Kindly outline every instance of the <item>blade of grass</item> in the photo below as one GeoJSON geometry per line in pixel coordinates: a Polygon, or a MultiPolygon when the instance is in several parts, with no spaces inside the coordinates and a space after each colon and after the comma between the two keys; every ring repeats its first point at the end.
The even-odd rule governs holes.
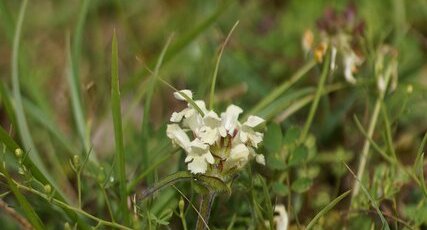
{"type": "Polygon", "coordinates": [[[266,96],[259,102],[250,110],[247,112],[243,118],[243,120],[247,119],[248,116],[258,114],[260,110],[266,107],[281,95],[289,88],[295,83],[299,80],[316,65],[316,61],[312,60],[299,69],[298,71],[287,80],[282,83],[281,85],[274,89],[271,93],[266,96]]]}
{"type": "Polygon", "coordinates": [[[352,175],[356,181],[357,180],[359,183],[360,187],[364,193],[368,198],[370,201],[372,206],[373,206],[377,213],[380,218],[384,228],[388,230],[390,230],[390,228],[384,216],[379,208],[378,204],[376,202],[373,198],[369,193],[369,192],[356,175],[351,169],[344,161],[343,163],[352,175]]]}
{"type": "Polygon", "coordinates": [[[30,101],[24,99],[24,102],[25,110],[32,119],[41,125],[41,126],[46,128],[52,135],[54,137],[58,140],[58,142],[67,152],[70,157],[77,154],[79,152],[73,145],[69,140],[69,138],[64,135],[58,128],[57,124],[54,123],[53,119],[51,119],[49,115],[46,114],[30,101]]]}
{"type": "Polygon", "coordinates": [[[46,228],[43,224],[40,218],[34,210],[32,206],[12,181],[7,169],[6,168],[4,162],[0,162],[0,172],[4,175],[8,185],[10,189],[15,196],[25,215],[28,219],[34,229],[39,230],[47,229],[46,228]]]}
{"type": "Polygon", "coordinates": [[[148,162],[149,157],[148,154],[149,122],[150,110],[155,87],[157,82],[160,69],[167,50],[172,40],[172,36],[170,36],[167,41],[157,61],[156,66],[153,73],[148,86],[147,93],[145,99],[143,116],[141,128],[142,132],[141,139],[141,143],[143,158],[143,163],[142,161],[143,168],[147,167],[149,163],[148,162]]]}
{"type": "Polygon", "coordinates": [[[116,152],[116,158],[118,161],[117,173],[119,180],[119,185],[120,203],[119,207],[121,216],[125,223],[129,223],[129,211],[127,207],[126,175],[125,160],[125,154],[123,140],[122,120],[121,115],[120,90],[119,82],[118,63],[118,54],[117,39],[115,31],[114,32],[112,42],[111,77],[111,100],[114,128],[116,152]]]}
{"type": "Polygon", "coordinates": [[[348,190],[333,200],[325,207],[318,213],[316,215],[309,223],[305,229],[308,230],[313,228],[315,223],[323,216],[333,208],[339,202],[343,199],[348,195],[350,194],[351,190],[348,190]]]}
{"type": "Polygon", "coordinates": [[[209,109],[212,110],[213,110],[214,106],[214,97],[216,82],[219,66],[222,56],[224,50],[233,32],[239,23],[239,21],[237,21],[229,32],[227,36],[220,49],[220,51],[218,55],[214,71],[211,84],[210,93],[210,100],[209,109]]]}
{"type": "MultiPolygon", "coordinates": [[[[82,143],[84,151],[86,154],[89,152],[90,146],[89,142],[89,138],[86,131],[87,130],[84,113],[80,97],[79,88],[79,81],[78,76],[75,72],[73,61],[71,48],[70,43],[69,34],[66,39],[67,41],[67,54],[68,64],[67,77],[68,83],[70,87],[71,104],[74,118],[80,140],[82,143]]],[[[91,160],[95,160],[95,154],[90,154],[92,155],[91,160]]]]}
{"type": "Polygon", "coordinates": [[[307,136],[317,110],[318,105],[321,97],[323,93],[326,80],[329,72],[330,66],[330,58],[331,58],[329,54],[327,54],[325,60],[323,64],[323,67],[320,79],[318,85],[316,93],[312,104],[310,108],[309,114],[306,121],[300,136],[300,143],[304,142],[307,136]]]}
{"type": "Polygon", "coordinates": [[[0,84],[0,93],[1,101],[11,124],[13,128],[14,127],[17,127],[16,115],[11,101],[11,98],[7,91],[3,81],[1,81],[0,84]]]}
{"type": "Polygon", "coordinates": [[[393,158],[397,161],[397,158],[395,150],[393,146],[392,134],[391,133],[391,125],[389,119],[390,121],[388,114],[385,103],[383,101],[381,107],[381,111],[383,118],[384,126],[385,126],[386,142],[388,148],[393,158]]]}
{"type": "Polygon", "coordinates": [[[26,150],[29,151],[29,157],[46,176],[47,174],[47,170],[41,159],[39,154],[35,146],[29,130],[23,107],[21,94],[20,90],[19,73],[19,56],[20,40],[23,22],[27,4],[28,0],[24,0],[21,6],[18,19],[14,37],[13,41],[12,60],[11,62],[12,66],[12,78],[13,94],[15,102],[15,111],[17,122],[17,126],[21,139],[26,150]]]}

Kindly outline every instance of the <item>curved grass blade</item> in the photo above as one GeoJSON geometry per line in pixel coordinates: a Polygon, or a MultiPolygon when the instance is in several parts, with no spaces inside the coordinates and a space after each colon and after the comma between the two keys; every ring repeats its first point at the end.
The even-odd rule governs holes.
{"type": "Polygon", "coordinates": [[[213,75],[211,84],[210,93],[210,100],[209,109],[212,110],[213,110],[214,106],[214,97],[216,82],[219,66],[222,56],[224,50],[233,32],[239,23],[239,21],[237,21],[233,26],[222,45],[219,53],[217,59],[213,75]]]}
{"type": "Polygon", "coordinates": [[[336,207],[334,206],[348,195],[350,194],[351,190],[348,190],[333,200],[317,214],[316,215],[309,223],[306,228],[306,230],[312,229],[317,221],[334,207],[336,207]]]}
{"type": "Polygon", "coordinates": [[[365,186],[362,183],[357,176],[345,162],[343,162],[343,163],[352,175],[353,176],[355,180],[357,180],[360,186],[360,187],[367,197],[376,211],[381,220],[381,221],[383,225],[383,229],[390,230],[390,228],[388,224],[377,203],[369,193],[365,186]]]}
{"type": "Polygon", "coordinates": [[[156,85],[161,65],[162,65],[164,57],[173,37],[171,35],[167,41],[157,61],[156,66],[152,75],[150,82],[148,83],[148,87],[144,105],[144,109],[141,128],[142,132],[141,139],[141,147],[143,156],[143,160],[142,164],[144,168],[148,166],[148,158],[149,160],[148,154],[149,122],[150,111],[154,89],[156,85]]]}
{"type": "Polygon", "coordinates": [[[13,41],[12,60],[11,62],[12,66],[12,80],[13,92],[12,92],[15,102],[15,111],[17,122],[17,128],[19,132],[21,139],[26,150],[29,151],[29,157],[38,167],[46,176],[47,172],[45,165],[43,163],[32,139],[23,108],[22,98],[20,90],[19,73],[19,56],[20,40],[23,22],[27,4],[28,0],[24,0],[21,6],[17,23],[14,37],[13,41]]]}
{"type": "Polygon", "coordinates": [[[112,41],[111,78],[111,98],[112,112],[114,127],[116,155],[116,159],[118,160],[117,174],[119,179],[119,185],[120,203],[119,207],[122,219],[124,219],[125,223],[129,223],[129,218],[127,204],[126,176],[125,155],[123,140],[122,119],[121,114],[120,91],[119,87],[118,58],[118,54],[117,39],[115,30],[112,41]]]}
{"type": "Polygon", "coordinates": [[[180,171],[165,177],[151,187],[143,191],[140,199],[144,199],[150,196],[154,193],[166,187],[174,184],[181,181],[192,180],[194,175],[187,171],[180,171]]]}

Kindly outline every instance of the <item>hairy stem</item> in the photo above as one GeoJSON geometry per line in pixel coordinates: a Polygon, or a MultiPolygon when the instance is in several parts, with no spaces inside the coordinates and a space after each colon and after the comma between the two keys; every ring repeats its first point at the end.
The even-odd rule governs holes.
{"type": "Polygon", "coordinates": [[[212,206],[213,202],[215,198],[216,194],[215,192],[210,192],[207,194],[201,195],[200,198],[200,206],[199,210],[200,214],[197,221],[196,229],[199,230],[203,230],[208,229],[208,223],[212,206]]]}

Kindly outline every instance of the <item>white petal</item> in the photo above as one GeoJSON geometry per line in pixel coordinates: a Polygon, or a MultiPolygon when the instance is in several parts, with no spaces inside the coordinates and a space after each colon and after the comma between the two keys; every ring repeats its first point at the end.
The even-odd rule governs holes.
{"type": "Polygon", "coordinates": [[[166,130],[167,135],[173,142],[174,143],[178,145],[185,150],[188,151],[188,150],[190,146],[190,142],[189,138],[186,133],[182,130],[180,126],[176,124],[169,124],[167,127],[167,132],[166,130]]]}
{"type": "Polygon", "coordinates": [[[204,173],[207,171],[207,163],[204,157],[194,157],[192,163],[191,161],[188,165],[188,168],[193,174],[204,173]]]}
{"type": "Polygon", "coordinates": [[[171,122],[180,122],[182,119],[184,115],[184,112],[173,112],[170,119],[171,122]]]}
{"type": "Polygon", "coordinates": [[[225,129],[228,133],[230,135],[232,135],[236,127],[239,124],[238,121],[239,114],[243,112],[243,110],[239,107],[235,105],[231,105],[227,107],[226,112],[221,114],[222,124],[225,129]]]}
{"type": "Polygon", "coordinates": [[[248,133],[245,132],[241,130],[239,133],[240,139],[242,143],[246,143],[248,140],[248,133]]]}
{"type": "Polygon", "coordinates": [[[215,160],[212,154],[210,152],[207,154],[205,154],[205,159],[209,164],[213,164],[215,161],[215,160]]]}
{"type": "Polygon", "coordinates": [[[256,162],[259,164],[265,165],[265,159],[264,155],[260,154],[257,154],[255,158],[256,162]]]}
{"type": "Polygon", "coordinates": [[[199,133],[199,137],[201,140],[203,142],[210,145],[214,144],[218,139],[220,135],[217,129],[213,129],[209,127],[206,126],[202,128],[199,133]]]}
{"type": "Polygon", "coordinates": [[[249,154],[249,149],[243,144],[239,144],[235,146],[231,149],[230,155],[230,159],[235,160],[248,160],[249,154]]]}
{"type": "Polygon", "coordinates": [[[209,152],[209,146],[201,141],[201,140],[196,138],[196,139],[191,142],[190,145],[190,154],[192,154],[198,156],[205,154],[208,152],[209,152]]]}
{"type": "Polygon", "coordinates": [[[257,116],[249,116],[247,120],[243,125],[253,128],[263,123],[264,121],[265,123],[265,120],[257,116]]]}
{"type": "Polygon", "coordinates": [[[221,124],[221,120],[217,114],[213,111],[209,111],[205,116],[203,119],[204,124],[212,128],[217,127],[221,124]]]}
{"type": "Polygon", "coordinates": [[[286,211],[285,206],[281,205],[276,205],[274,211],[280,215],[274,217],[274,221],[276,224],[276,230],[287,230],[289,221],[288,216],[286,211]]]}
{"type": "Polygon", "coordinates": [[[192,92],[189,90],[184,89],[186,90],[181,90],[177,92],[174,92],[173,94],[176,99],[182,101],[186,101],[186,99],[180,94],[185,94],[187,96],[191,99],[192,99],[192,92]]]}
{"type": "MultiPolygon", "coordinates": [[[[197,100],[195,101],[194,101],[197,106],[204,114],[208,113],[207,109],[206,108],[205,102],[202,100],[197,100]]],[[[190,103],[189,106],[189,107],[193,107],[190,103]]]]}

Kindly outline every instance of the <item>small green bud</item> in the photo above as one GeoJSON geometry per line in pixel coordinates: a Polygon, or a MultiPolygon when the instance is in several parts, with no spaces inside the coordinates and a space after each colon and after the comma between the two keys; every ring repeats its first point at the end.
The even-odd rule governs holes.
{"type": "Polygon", "coordinates": [[[17,158],[21,158],[23,155],[24,154],[22,149],[18,148],[15,150],[15,155],[17,158]]]}
{"type": "Polygon", "coordinates": [[[74,155],[73,158],[73,164],[77,169],[80,165],[80,157],[78,155],[74,155]]]}
{"type": "Polygon", "coordinates": [[[45,193],[48,194],[50,194],[52,191],[52,189],[50,185],[48,184],[44,185],[44,189],[43,187],[45,193]]]}
{"type": "Polygon", "coordinates": [[[64,225],[64,230],[72,230],[72,229],[69,223],[67,221],[64,225]]]}
{"type": "Polygon", "coordinates": [[[184,213],[185,203],[182,197],[181,197],[179,201],[178,205],[180,212],[180,213],[184,213]]]}
{"type": "Polygon", "coordinates": [[[97,174],[97,179],[99,183],[103,183],[104,182],[106,177],[105,176],[104,168],[101,166],[99,169],[98,176],[97,174]]]}

